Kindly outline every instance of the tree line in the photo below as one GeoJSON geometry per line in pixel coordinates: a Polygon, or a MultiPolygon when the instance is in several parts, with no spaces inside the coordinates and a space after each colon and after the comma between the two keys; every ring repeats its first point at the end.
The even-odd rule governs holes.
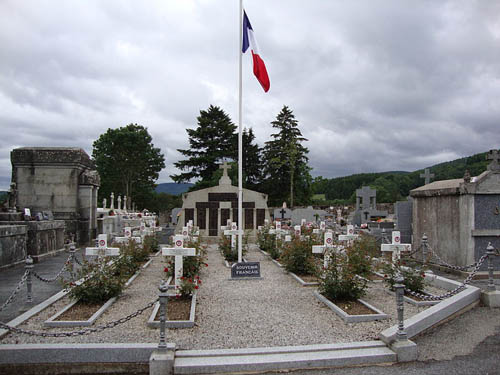
{"type": "MultiPolygon", "coordinates": [[[[400,171],[377,173],[366,173],[329,179],[321,177],[311,178],[307,155],[309,151],[303,144],[307,140],[302,135],[292,110],[284,105],[270,125],[276,130],[262,148],[256,143],[252,128],[243,129],[243,187],[268,194],[268,206],[279,206],[286,201],[289,207],[314,203],[324,205],[355,203],[355,190],[365,185],[377,189],[377,202],[392,203],[406,198],[411,190],[424,184],[424,179],[419,176],[424,170],[409,172],[400,171]],[[312,194],[325,194],[326,200],[313,202],[312,194]]],[[[131,197],[137,208],[163,212],[182,205],[181,197],[154,191],[160,171],[165,167],[165,158],[160,149],[155,147],[146,128],[135,123],[115,129],[109,129],[94,142],[92,156],[101,179],[101,186],[99,190],[99,203],[112,194],[131,197]]],[[[225,160],[233,167],[228,171],[233,185],[238,186],[238,139],[237,128],[228,115],[219,107],[211,105],[207,110],[201,110],[195,128],[186,130],[190,148],[177,150],[186,158],[173,164],[182,172],[171,177],[176,183],[195,181],[195,185],[190,190],[197,190],[217,185],[222,173],[218,166],[225,160]]],[[[462,178],[466,169],[472,176],[477,176],[487,168],[486,152],[435,165],[429,168],[435,180],[462,178]]]]}

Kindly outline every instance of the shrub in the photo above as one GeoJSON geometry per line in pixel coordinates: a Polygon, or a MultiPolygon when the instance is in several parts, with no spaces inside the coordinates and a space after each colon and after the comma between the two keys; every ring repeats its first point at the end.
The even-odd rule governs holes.
{"type": "Polygon", "coordinates": [[[399,272],[404,279],[403,284],[405,288],[417,293],[423,293],[425,285],[424,281],[425,273],[421,270],[411,267],[406,267],[401,264],[401,262],[397,262],[394,266],[388,264],[383,267],[384,277],[384,281],[390,290],[394,290],[394,286],[396,282],[396,277],[399,272]]]}
{"type": "Polygon", "coordinates": [[[190,299],[193,294],[195,290],[199,288],[201,281],[198,276],[196,276],[192,278],[185,277],[181,277],[180,281],[181,280],[179,288],[177,292],[177,297],[181,299],[190,299]]]}
{"type": "Polygon", "coordinates": [[[364,238],[355,241],[351,246],[346,249],[347,256],[348,256],[347,265],[353,273],[362,276],[368,276],[372,271],[372,262],[371,255],[373,254],[373,250],[372,245],[368,237],[364,236],[364,238]]]}
{"type": "Polygon", "coordinates": [[[117,296],[121,294],[125,282],[125,278],[116,275],[114,264],[108,264],[109,258],[105,257],[94,262],[90,262],[84,261],[82,267],[76,272],[71,271],[72,280],[85,278],[83,282],[78,285],[72,281],[67,281],[63,280],[63,287],[69,291],[68,295],[71,299],[78,300],[84,304],[101,304],[105,302],[109,299],[117,296]]]}
{"type": "Polygon", "coordinates": [[[159,251],[159,240],[155,237],[157,236],[145,236],[143,242],[143,248],[149,253],[155,253],[159,251]]]}
{"type": "Polygon", "coordinates": [[[328,267],[324,270],[319,287],[319,292],[331,301],[355,301],[363,296],[366,292],[367,284],[366,280],[358,277],[349,266],[347,256],[333,252],[328,267]]]}
{"type": "Polygon", "coordinates": [[[284,248],[279,261],[281,261],[287,271],[300,275],[315,275],[317,271],[312,252],[312,249],[310,240],[301,240],[300,238],[296,238],[284,248]]]}
{"type": "MultiPolygon", "coordinates": [[[[231,237],[221,234],[219,241],[219,251],[226,261],[231,262],[237,262],[238,258],[238,238],[236,241],[236,245],[233,249],[231,246],[231,237]]],[[[249,233],[245,232],[243,236],[242,253],[244,257],[248,250],[248,239],[249,233]]]]}

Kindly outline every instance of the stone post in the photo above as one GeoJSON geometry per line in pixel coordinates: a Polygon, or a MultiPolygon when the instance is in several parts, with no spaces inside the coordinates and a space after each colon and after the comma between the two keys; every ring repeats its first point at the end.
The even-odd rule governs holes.
{"type": "Polygon", "coordinates": [[[165,318],[166,310],[167,298],[167,294],[168,286],[163,279],[159,287],[160,295],[159,293],[160,311],[160,339],[158,349],[166,349],[167,347],[165,339],[165,324],[166,316],[165,318]]]}
{"type": "Polygon", "coordinates": [[[31,303],[33,302],[32,295],[32,276],[31,274],[34,267],[33,264],[33,259],[28,255],[25,262],[25,268],[27,272],[27,277],[26,281],[27,287],[27,303],[31,303]]]}
{"type": "Polygon", "coordinates": [[[496,290],[494,283],[493,271],[493,257],[495,254],[495,250],[491,243],[492,242],[489,242],[486,251],[487,249],[488,261],[488,280],[487,291],[491,292],[496,290]]]}
{"type": "Polygon", "coordinates": [[[124,202],[123,207],[124,210],[127,210],[128,209],[127,204],[127,197],[126,194],[123,198],[124,202]]]}
{"type": "Polygon", "coordinates": [[[121,196],[118,196],[117,201],[117,209],[120,210],[121,210],[121,203],[122,199],[121,196]]]}
{"type": "Polygon", "coordinates": [[[110,209],[113,210],[114,208],[114,194],[112,191],[110,198],[110,209]]]}
{"type": "Polygon", "coordinates": [[[107,201],[105,197],[103,200],[103,209],[106,209],[107,201]]]}
{"type": "Polygon", "coordinates": [[[425,233],[423,233],[422,240],[422,245],[421,243],[422,249],[422,260],[423,266],[424,268],[427,262],[427,254],[428,238],[425,233]]]}

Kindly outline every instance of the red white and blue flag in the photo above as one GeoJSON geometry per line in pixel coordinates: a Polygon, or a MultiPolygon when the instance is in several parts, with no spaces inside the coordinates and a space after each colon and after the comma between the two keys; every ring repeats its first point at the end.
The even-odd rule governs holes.
{"type": "Polygon", "coordinates": [[[243,19],[243,35],[242,52],[245,53],[250,46],[252,54],[253,60],[253,68],[254,74],[264,90],[266,92],[270,89],[270,82],[266,68],[265,64],[260,55],[257,43],[254,34],[252,27],[248,18],[244,10],[243,19]]]}

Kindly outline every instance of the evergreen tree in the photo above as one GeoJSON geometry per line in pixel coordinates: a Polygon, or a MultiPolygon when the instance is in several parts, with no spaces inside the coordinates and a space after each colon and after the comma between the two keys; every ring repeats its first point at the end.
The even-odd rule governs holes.
{"type": "Polygon", "coordinates": [[[104,198],[109,198],[112,191],[116,196],[124,195],[131,198],[142,209],[151,198],[155,187],[155,183],[159,176],[159,172],[165,167],[164,157],[159,148],[155,148],[152,142],[152,138],[145,127],[135,124],[130,124],[125,127],[114,129],[109,129],[94,142],[92,156],[101,179],[101,185],[99,191],[99,202],[104,198]]]}
{"type": "Polygon", "coordinates": [[[219,167],[218,163],[224,158],[234,159],[237,158],[237,147],[235,150],[235,133],[236,127],[226,113],[218,107],[210,105],[209,109],[200,111],[200,116],[197,117],[198,125],[197,129],[187,129],[189,140],[190,148],[186,150],[178,149],[181,154],[187,157],[187,159],[174,163],[175,167],[183,171],[188,171],[179,174],[170,176],[176,183],[188,182],[192,179],[200,178],[196,185],[196,189],[203,188],[206,184],[210,185],[210,181],[219,167]]]}
{"type": "Polygon", "coordinates": [[[264,191],[269,194],[270,205],[280,205],[284,200],[288,201],[290,208],[295,204],[304,204],[309,202],[312,194],[311,186],[312,180],[308,163],[308,159],[306,154],[310,151],[300,143],[308,140],[303,137],[298,127],[298,123],[290,109],[285,105],[277,116],[276,120],[271,123],[274,128],[279,129],[278,133],[270,135],[273,139],[265,143],[263,151],[264,187],[264,191]]]}
{"type": "MultiPolygon", "coordinates": [[[[242,133],[243,153],[243,187],[250,189],[255,189],[260,185],[262,172],[261,158],[261,149],[255,142],[255,136],[251,127],[250,129],[244,129],[242,133]]],[[[237,183],[237,177],[236,179],[236,185],[237,183]]]]}

